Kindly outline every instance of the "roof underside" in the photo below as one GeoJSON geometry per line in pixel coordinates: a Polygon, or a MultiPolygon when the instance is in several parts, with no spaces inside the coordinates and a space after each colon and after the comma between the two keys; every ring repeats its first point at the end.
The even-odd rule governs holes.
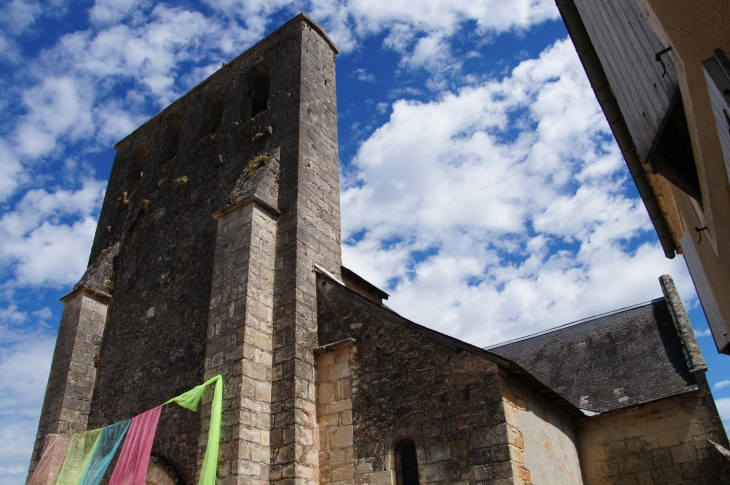
{"type": "Polygon", "coordinates": [[[594,412],[602,412],[643,403],[698,389],[696,382],[689,370],[683,352],[682,345],[665,300],[661,298],[648,303],[621,310],[495,347],[490,347],[489,351],[515,362],[577,407],[594,412]]]}

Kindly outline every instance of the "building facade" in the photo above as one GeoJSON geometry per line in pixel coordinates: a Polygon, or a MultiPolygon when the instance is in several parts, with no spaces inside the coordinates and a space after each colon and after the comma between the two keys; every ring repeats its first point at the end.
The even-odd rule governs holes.
{"type": "Polygon", "coordinates": [[[701,0],[689,3],[670,0],[555,0],[600,104],[611,127],[668,258],[683,254],[699,296],[719,353],[730,354],[730,125],[730,29],[730,4],[721,0],[701,0]]]}
{"type": "MultiPolygon", "coordinates": [[[[228,64],[120,142],[97,228],[87,272],[63,300],[65,304],[30,469],[31,475],[42,455],[44,438],[50,434],[72,434],[108,426],[151,409],[220,373],[225,384],[217,475],[219,484],[494,484],[617,483],[633,473],[654,473],[653,455],[677,466],[676,478],[684,483],[727,483],[722,455],[708,440],[727,447],[727,439],[702,375],[706,370],[680,302],[672,314],[670,297],[654,303],[645,323],[649,337],[630,349],[617,348],[612,361],[598,355],[596,366],[613,366],[626,356],[648,355],[651,378],[668,381],[647,399],[615,403],[609,409],[573,402],[573,394],[506,352],[481,349],[410,322],[381,304],[387,294],[341,265],[335,62],[337,48],[317,24],[302,13],[228,64]],[[689,432],[678,431],[677,422],[662,418],[661,430],[639,411],[647,431],[641,470],[629,472],[618,455],[590,451],[597,446],[636,447],[623,429],[601,438],[602,423],[624,423],[611,413],[629,413],[655,404],[679,409],[689,432]],[[657,442],[657,453],[650,447],[659,431],[673,431],[686,453],[675,457],[673,441],[657,442]],[[601,473],[603,464],[620,468],[621,474],[601,473]],[[671,340],[671,353],[661,346],[671,340]]],[[[211,398],[206,396],[199,416],[177,407],[163,407],[153,444],[148,484],[196,484],[207,443],[211,398]]],[[[625,332],[635,327],[635,320],[623,317],[617,326],[625,332]]],[[[620,384],[620,374],[608,385],[620,384]]]]}

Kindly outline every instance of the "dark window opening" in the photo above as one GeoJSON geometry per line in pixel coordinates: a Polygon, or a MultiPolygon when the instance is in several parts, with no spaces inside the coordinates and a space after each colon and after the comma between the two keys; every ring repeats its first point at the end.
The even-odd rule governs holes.
{"type": "Polygon", "coordinates": [[[250,70],[245,80],[244,92],[241,104],[241,120],[245,122],[268,109],[268,102],[270,83],[270,65],[268,61],[263,61],[250,70]]]}
{"type": "Polygon", "coordinates": [[[146,163],[148,150],[148,143],[144,143],[138,147],[133,154],[133,158],[130,169],[130,179],[135,182],[141,179],[143,175],[144,168],[146,163]]]}
{"type": "Polygon", "coordinates": [[[221,90],[211,96],[206,103],[202,131],[202,136],[207,136],[216,133],[219,129],[221,125],[225,103],[225,99],[226,95],[225,91],[221,90]]]}
{"type": "Polygon", "coordinates": [[[660,134],[656,138],[647,158],[653,173],[657,173],[661,175],[674,185],[702,204],[702,198],[696,166],[680,91],[677,88],[677,93],[671,103],[660,130],[660,134]]]}
{"type": "Polygon", "coordinates": [[[395,449],[395,462],[397,485],[419,485],[419,480],[417,454],[415,444],[410,440],[405,439],[399,442],[395,449]]]}
{"type": "Polygon", "coordinates": [[[166,162],[174,158],[177,154],[181,131],[181,121],[174,121],[168,128],[165,134],[163,142],[164,142],[163,153],[163,161],[166,162]]]}

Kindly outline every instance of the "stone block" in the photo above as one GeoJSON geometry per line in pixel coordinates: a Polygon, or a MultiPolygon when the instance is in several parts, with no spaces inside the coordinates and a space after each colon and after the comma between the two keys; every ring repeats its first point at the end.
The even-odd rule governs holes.
{"type": "Polygon", "coordinates": [[[673,463],[680,464],[698,460],[697,452],[694,446],[693,442],[687,442],[671,448],[670,447],[670,451],[672,458],[673,463]]]}
{"type": "Polygon", "coordinates": [[[657,438],[659,446],[663,448],[670,448],[676,446],[680,444],[679,438],[675,429],[670,429],[670,430],[657,433],[657,438]]]}
{"type": "Polygon", "coordinates": [[[481,428],[476,429],[471,432],[470,447],[475,448],[490,447],[495,445],[504,444],[508,444],[509,442],[508,428],[506,424],[502,424],[497,426],[481,428]]]}
{"type": "Polygon", "coordinates": [[[374,472],[369,475],[369,485],[395,485],[396,482],[395,477],[395,471],[383,471],[381,472],[374,472]]]}
{"type": "Polygon", "coordinates": [[[501,463],[496,463],[488,465],[476,466],[473,469],[474,478],[477,480],[486,480],[505,479],[513,476],[512,462],[503,462],[501,463]]]}
{"type": "Polygon", "coordinates": [[[440,461],[447,460],[451,458],[451,449],[450,444],[446,444],[438,445],[433,445],[428,448],[427,459],[430,462],[435,462],[440,461]]]}
{"type": "Polygon", "coordinates": [[[328,433],[329,443],[330,449],[334,449],[350,447],[353,445],[353,426],[342,426],[344,427],[331,429],[328,433]]]}

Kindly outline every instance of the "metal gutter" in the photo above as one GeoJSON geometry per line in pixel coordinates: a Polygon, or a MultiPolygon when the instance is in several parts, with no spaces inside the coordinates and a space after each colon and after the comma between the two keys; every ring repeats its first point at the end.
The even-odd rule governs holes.
{"type": "Polygon", "coordinates": [[[573,0],[556,0],[556,4],[570,36],[593,90],[622,153],[663,248],[666,257],[671,259],[675,258],[675,246],[655,195],[648,181],[632,137],[616,99],[611,90],[610,84],[580,15],[573,0]]]}

